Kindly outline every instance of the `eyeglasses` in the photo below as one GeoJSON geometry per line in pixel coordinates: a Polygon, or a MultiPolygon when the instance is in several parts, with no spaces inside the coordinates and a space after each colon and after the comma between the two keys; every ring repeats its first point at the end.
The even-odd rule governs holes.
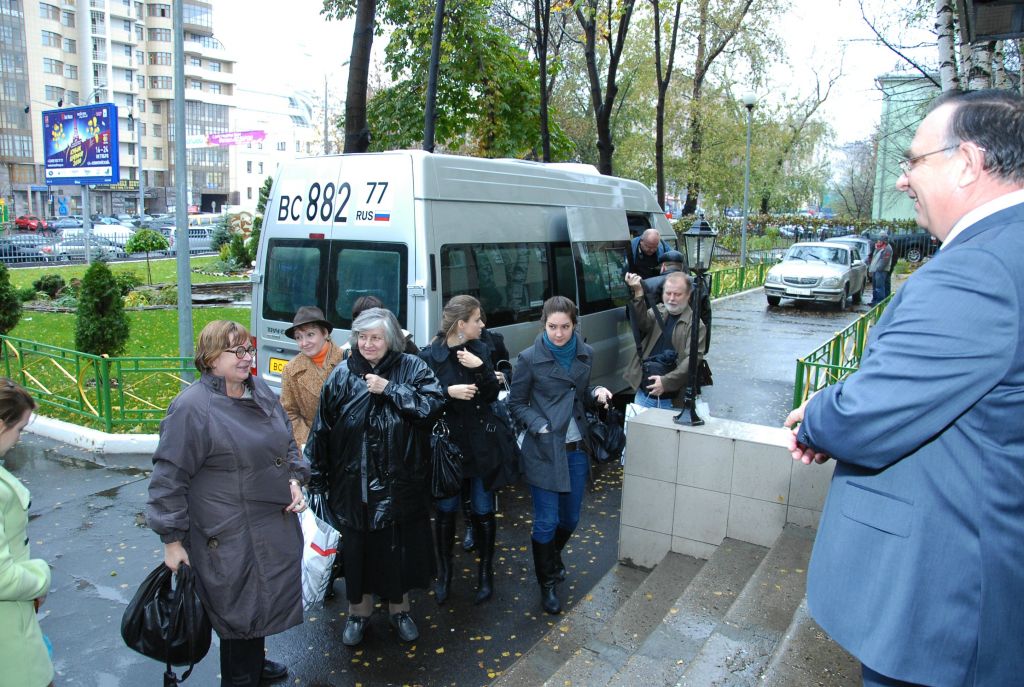
{"type": "Polygon", "coordinates": [[[899,167],[904,175],[908,174],[917,164],[920,161],[929,156],[950,151],[958,148],[960,144],[959,143],[919,155],[911,157],[905,157],[898,162],[899,167]]]}
{"type": "Polygon", "coordinates": [[[255,358],[256,351],[256,347],[252,345],[246,346],[239,345],[238,347],[224,349],[224,351],[230,351],[234,353],[238,359],[243,359],[247,354],[255,358]]]}

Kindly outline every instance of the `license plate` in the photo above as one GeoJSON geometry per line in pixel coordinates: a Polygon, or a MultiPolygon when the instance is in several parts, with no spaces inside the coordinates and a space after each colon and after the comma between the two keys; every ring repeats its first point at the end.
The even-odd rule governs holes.
{"type": "Polygon", "coordinates": [[[288,361],[287,360],[271,357],[269,360],[269,372],[280,375],[288,361]]]}
{"type": "Polygon", "coordinates": [[[788,288],[786,292],[791,295],[811,296],[811,289],[793,288],[788,288]]]}

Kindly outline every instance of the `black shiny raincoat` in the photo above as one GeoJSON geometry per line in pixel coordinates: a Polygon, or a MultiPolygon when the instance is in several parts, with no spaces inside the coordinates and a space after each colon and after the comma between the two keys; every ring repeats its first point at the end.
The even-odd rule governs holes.
{"type": "Polygon", "coordinates": [[[427,364],[412,354],[389,352],[373,370],[355,350],[352,356],[334,369],[323,387],[319,409],[312,425],[305,449],[312,471],[310,492],[325,493],[331,513],[339,524],[362,530],[379,530],[420,517],[429,517],[430,431],[434,421],[441,413],[445,400],[441,386],[427,364]],[[363,377],[366,372],[373,372],[389,382],[382,394],[370,394],[363,377]]]}

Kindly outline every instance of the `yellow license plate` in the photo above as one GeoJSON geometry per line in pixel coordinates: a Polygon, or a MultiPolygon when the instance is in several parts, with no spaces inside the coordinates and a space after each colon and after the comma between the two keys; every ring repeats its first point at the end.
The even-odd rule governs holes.
{"type": "Polygon", "coordinates": [[[288,361],[287,360],[271,357],[269,360],[269,372],[280,375],[288,361]]]}

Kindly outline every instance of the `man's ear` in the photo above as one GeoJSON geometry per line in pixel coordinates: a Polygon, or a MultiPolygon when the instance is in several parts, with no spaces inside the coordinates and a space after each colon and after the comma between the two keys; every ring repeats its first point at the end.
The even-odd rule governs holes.
{"type": "Polygon", "coordinates": [[[965,167],[960,179],[960,187],[966,186],[975,182],[980,178],[984,171],[984,158],[985,150],[979,146],[972,142],[965,141],[960,144],[958,153],[965,162],[965,167]]]}

